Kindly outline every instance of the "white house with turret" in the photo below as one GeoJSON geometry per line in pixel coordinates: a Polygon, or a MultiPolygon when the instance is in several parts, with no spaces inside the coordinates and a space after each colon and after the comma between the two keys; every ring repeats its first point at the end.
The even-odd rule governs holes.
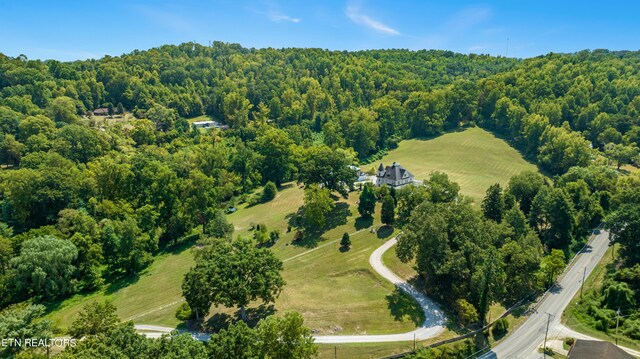
{"type": "Polygon", "coordinates": [[[376,177],[376,186],[380,186],[385,185],[393,187],[401,187],[405,185],[410,184],[414,182],[414,176],[397,162],[393,162],[391,166],[385,166],[381,163],[377,170],[376,177]]]}

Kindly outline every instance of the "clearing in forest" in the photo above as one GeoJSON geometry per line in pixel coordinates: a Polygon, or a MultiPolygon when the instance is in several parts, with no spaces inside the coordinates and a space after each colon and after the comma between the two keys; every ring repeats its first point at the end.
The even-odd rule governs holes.
{"type": "Polygon", "coordinates": [[[480,128],[474,127],[462,131],[448,133],[433,139],[426,140],[414,139],[400,142],[399,147],[391,151],[381,159],[363,167],[363,170],[368,170],[373,166],[377,167],[381,161],[387,166],[395,161],[399,163],[413,174],[416,180],[425,180],[433,170],[447,173],[451,180],[460,184],[462,194],[472,197],[476,203],[480,203],[488,187],[497,182],[504,188],[512,176],[527,170],[538,171],[537,167],[524,159],[520,153],[504,141],[491,133],[480,128]]]}
{"type": "MultiPolygon", "coordinates": [[[[294,231],[286,232],[290,221],[303,203],[303,189],[292,182],[283,186],[274,200],[253,206],[239,205],[237,211],[228,217],[235,227],[235,235],[251,235],[251,226],[260,223],[265,224],[269,230],[281,230],[281,239],[271,248],[285,263],[283,275],[287,283],[282,294],[275,304],[277,311],[296,310],[302,313],[308,325],[317,333],[356,334],[378,334],[410,331],[421,321],[421,311],[409,298],[393,290],[393,286],[377,275],[369,266],[368,259],[372,251],[391,237],[393,232],[381,227],[379,216],[380,204],[373,220],[364,221],[358,217],[357,204],[359,192],[352,192],[348,199],[340,199],[323,230],[297,243],[292,243],[294,231]],[[344,232],[352,233],[352,249],[347,252],[340,252],[339,239],[344,232]],[[313,249],[309,254],[298,255],[313,249]],[[369,227],[379,231],[370,232],[369,227]]],[[[397,161],[414,174],[416,179],[423,180],[433,171],[443,171],[460,184],[462,193],[471,196],[479,204],[487,187],[497,182],[505,186],[511,176],[525,170],[536,170],[535,166],[524,160],[518,152],[490,133],[478,128],[472,128],[459,132],[449,133],[430,140],[409,140],[401,142],[399,148],[389,152],[381,161],[386,164],[397,161]]],[[[118,313],[122,319],[133,319],[135,323],[174,326],[180,324],[173,314],[181,301],[181,282],[184,275],[193,264],[193,253],[186,246],[157,257],[154,263],[136,278],[118,282],[93,295],[78,295],[53,308],[50,315],[63,329],[69,326],[85,302],[110,298],[118,308],[118,313]]],[[[210,313],[218,319],[229,320],[235,309],[214,310],[210,313]]],[[[395,253],[387,253],[385,257],[395,256],[395,253]]],[[[369,166],[379,165],[379,160],[369,166]]]]}

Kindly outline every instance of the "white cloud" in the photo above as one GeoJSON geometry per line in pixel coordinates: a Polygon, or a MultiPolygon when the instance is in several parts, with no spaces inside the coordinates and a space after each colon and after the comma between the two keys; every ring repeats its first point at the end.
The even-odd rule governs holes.
{"type": "Polygon", "coordinates": [[[377,32],[388,35],[400,35],[400,32],[370,17],[364,14],[362,14],[359,7],[354,5],[348,5],[346,9],[345,13],[349,19],[355,23],[369,28],[377,32]]]}
{"type": "Polygon", "coordinates": [[[274,10],[267,12],[262,14],[266,15],[269,19],[270,20],[274,22],[283,22],[283,21],[287,22],[298,23],[302,21],[302,19],[298,18],[291,17],[282,13],[278,11],[272,11],[274,10]]]}
{"type": "MultiPolygon", "coordinates": [[[[426,36],[423,36],[414,48],[440,48],[445,47],[455,41],[458,43],[462,41],[472,32],[477,33],[479,32],[484,35],[488,35],[501,32],[503,28],[492,28],[478,29],[479,25],[487,22],[492,16],[492,12],[490,8],[481,6],[469,6],[463,8],[447,17],[443,18],[442,22],[435,24],[431,33],[426,36]]],[[[467,47],[467,51],[475,52],[489,50],[489,46],[478,44],[473,44],[467,47]]]]}
{"type": "Polygon", "coordinates": [[[299,23],[303,20],[300,18],[294,17],[284,14],[279,8],[278,4],[272,1],[261,1],[262,5],[268,9],[267,11],[256,10],[251,8],[246,9],[256,14],[266,16],[270,21],[278,23],[284,22],[299,23]]]}

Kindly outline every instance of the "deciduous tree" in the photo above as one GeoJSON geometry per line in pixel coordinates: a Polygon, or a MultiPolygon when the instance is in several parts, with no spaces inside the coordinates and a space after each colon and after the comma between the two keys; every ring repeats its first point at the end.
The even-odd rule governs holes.
{"type": "Polygon", "coordinates": [[[47,299],[59,298],[74,292],[76,283],[75,276],[76,267],[74,265],[78,255],[77,249],[71,242],[51,236],[44,236],[26,240],[21,247],[20,254],[10,261],[11,270],[17,292],[29,297],[38,296],[47,299]]]}
{"type": "Polygon", "coordinates": [[[294,359],[304,359],[313,357],[318,354],[318,348],[314,343],[314,339],[309,328],[304,326],[304,319],[298,312],[288,312],[282,317],[271,316],[261,321],[258,326],[258,334],[260,339],[263,352],[266,356],[271,358],[294,359]]]}
{"type": "Polygon", "coordinates": [[[482,202],[482,210],[485,218],[493,220],[497,223],[501,223],[504,215],[505,208],[504,199],[502,193],[502,189],[498,183],[492,185],[487,189],[485,197],[482,202]]]}
{"type": "Polygon", "coordinates": [[[201,249],[196,256],[196,265],[186,275],[183,284],[183,294],[192,309],[198,311],[198,315],[204,315],[210,304],[222,304],[228,307],[239,306],[242,320],[247,320],[245,308],[251,302],[259,299],[266,303],[271,302],[278,296],[285,283],[280,274],[283,267],[282,262],[274,256],[272,252],[267,249],[255,247],[251,240],[244,239],[230,240],[216,240],[211,245],[201,249]]]}
{"type": "Polygon", "coordinates": [[[335,204],[328,189],[315,185],[309,185],[305,190],[304,196],[303,217],[305,227],[312,230],[317,230],[323,227],[326,223],[326,216],[332,211],[335,206],[335,204]]]}
{"type": "Polygon", "coordinates": [[[95,301],[85,304],[78,316],[71,325],[69,332],[70,335],[75,338],[81,338],[88,335],[107,334],[111,332],[117,325],[120,321],[116,313],[116,306],[111,302],[106,300],[102,302],[95,301]]]}

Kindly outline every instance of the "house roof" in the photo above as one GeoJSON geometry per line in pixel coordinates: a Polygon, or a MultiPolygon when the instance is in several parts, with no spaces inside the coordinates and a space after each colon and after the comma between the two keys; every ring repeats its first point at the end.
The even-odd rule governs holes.
{"type": "Polygon", "coordinates": [[[197,126],[200,125],[215,125],[218,123],[214,121],[196,121],[192,124],[197,126]]]}
{"type": "MultiPolygon", "coordinates": [[[[394,161],[391,166],[385,166],[383,174],[384,178],[394,181],[398,181],[406,177],[413,177],[413,175],[407,170],[398,163],[394,161]]],[[[380,167],[382,169],[382,163],[380,167]]]]}
{"type": "Polygon", "coordinates": [[[93,113],[96,114],[108,114],[108,108],[97,108],[93,110],[93,113]]]}
{"type": "Polygon", "coordinates": [[[604,341],[586,340],[577,340],[568,354],[568,358],[577,359],[629,359],[634,357],[612,343],[604,341]]]}

